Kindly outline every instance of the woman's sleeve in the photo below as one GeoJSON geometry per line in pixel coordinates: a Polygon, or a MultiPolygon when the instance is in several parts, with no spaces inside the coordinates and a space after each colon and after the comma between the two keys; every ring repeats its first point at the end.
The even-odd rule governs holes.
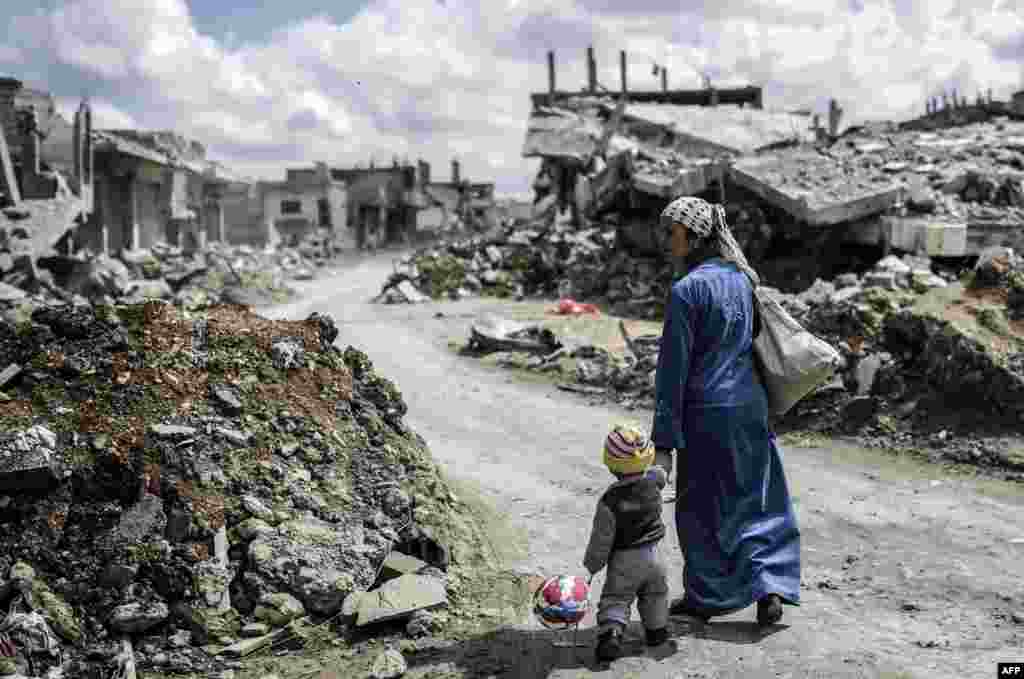
{"type": "Polygon", "coordinates": [[[659,352],[655,384],[655,411],[652,429],[652,441],[658,448],[673,448],[681,451],[686,447],[682,416],[686,386],[690,365],[690,357],[693,344],[693,329],[692,318],[693,300],[688,286],[681,285],[673,287],[665,319],[659,352]]]}

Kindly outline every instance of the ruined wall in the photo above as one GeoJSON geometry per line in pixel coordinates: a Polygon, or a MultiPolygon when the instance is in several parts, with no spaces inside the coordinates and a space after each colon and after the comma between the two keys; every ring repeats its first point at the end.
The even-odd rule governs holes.
{"type": "Polygon", "coordinates": [[[255,245],[261,243],[263,238],[258,197],[256,185],[229,185],[222,193],[221,202],[223,214],[224,234],[224,240],[232,244],[243,244],[255,245]]]}
{"type": "Polygon", "coordinates": [[[338,184],[331,184],[328,190],[328,198],[330,207],[333,233],[335,238],[339,245],[347,250],[356,248],[356,235],[353,223],[349,220],[348,205],[348,192],[345,186],[338,184]]]}
{"type": "Polygon", "coordinates": [[[288,235],[299,235],[303,232],[315,229],[318,223],[318,199],[324,197],[323,188],[300,190],[289,188],[267,187],[262,193],[262,213],[266,232],[277,238],[283,236],[282,229],[288,232],[288,235]],[[282,212],[282,201],[299,201],[302,212],[286,214],[282,212]]]}

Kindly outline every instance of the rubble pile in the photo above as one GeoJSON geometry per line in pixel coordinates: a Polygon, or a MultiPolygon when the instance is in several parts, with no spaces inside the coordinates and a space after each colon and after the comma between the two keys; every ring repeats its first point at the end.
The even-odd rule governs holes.
{"type": "Polygon", "coordinates": [[[905,185],[907,190],[905,203],[908,212],[941,216],[957,220],[1005,220],[1017,223],[1024,222],[1024,189],[1021,182],[1024,177],[1024,122],[992,121],[928,132],[903,131],[879,136],[857,133],[848,135],[828,149],[827,156],[838,160],[850,179],[888,177],[905,185]]]}
{"type": "Polygon", "coordinates": [[[563,222],[556,220],[544,227],[534,222],[527,228],[507,225],[495,236],[455,240],[419,250],[401,261],[383,286],[379,301],[393,303],[421,301],[416,292],[435,299],[447,297],[456,299],[478,294],[505,297],[567,293],[582,297],[600,296],[605,290],[605,264],[615,244],[614,226],[602,223],[585,229],[576,229],[563,222]],[[405,282],[412,283],[415,293],[407,286],[401,286],[405,282]]]}
{"type": "Polygon", "coordinates": [[[145,249],[123,250],[117,257],[83,252],[71,257],[43,257],[35,260],[28,253],[15,257],[0,253],[0,283],[54,302],[139,303],[148,299],[164,299],[192,309],[221,302],[255,305],[284,301],[290,293],[287,287],[288,280],[313,280],[318,269],[326,266],[339,251],[323,234],[314,234],[294,247],[259,250],[247,245],[231,246],[217,241],[191,253],[162,242],[145,249]]]}
{"type": "MultiPolygon", "coordinates": [[[[1024,458],[1010,452],[995,434],[1018,431],[1024,421],[1024,323],[1014,320],[1006,303],[1024,268],[1011,250],[1000,248],[979,259],[977,268],[962,283],[924,257],[886,257],[862,275],[846,273],[831,281],[818,280],[801,294],[789,295],[772,288],[762,288],[807,328],[839,349],[845,364],[834,380],[803,400],[776,424],[780,430],[855,435],[868,445],[898,448],[925,440],[934,443],[933,453],[945,459],[1000,468],[1013,478],[1024,478],[1024,458]],[[954,411],[961,417],[958,423],[950,424],[937,415],[954,411]]],[[[602,347],[578,343],[571,338],[551,336],[547,328],[492,321],[473,325],[471,343],[477,351],[498,352],[496,362],[505,366],[554,374],[565,380],[559,387],[635,407],[652,408],[659,335],[631,337],[622,321],[620,327],[628,352],[620,356],[602,347]]]]}
{"type": "Polygon", "coordinates": [[[447,602],[457,609],[460,570],[488,565],[493,558],[485,533],[442,476],[423,440],[402,421],[407,408],[396,384],[377,374],[364,352],[333,346],[339,331],[330,317],[314,314],[303,321],[269,321],[238,305],[215,305],[198,315],[157,300],[145,304],[8,308],[0,318],[0,587],[0,671],[28,676],[91,678],[122,676],[127,663],[142,670],[210,675],[219,668],[238,666],[238,658],[267,648],[286,629],[328,618],[342,627],[415,618],[421,631],[443,622],[447,602]]]}

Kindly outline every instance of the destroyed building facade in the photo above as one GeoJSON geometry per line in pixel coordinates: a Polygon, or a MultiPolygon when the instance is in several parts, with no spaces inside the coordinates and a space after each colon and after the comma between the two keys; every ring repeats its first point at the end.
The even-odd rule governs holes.
{"type": "Polygon", "coordinates": [[[356,236],[350,227],[348,206],[349,196],[345,182],[334,178],[326,163],[317,163],[311,168],[291,168],[286,170],[286,179],[281,182],[259,182],[256,201],[257,221],[262,228],[263,243],[274,244],[280,241],[288,243],[298,242],[319,228],[332,233],[346,248],[354,246],[356,236]]]}
{"type": "Polygon", "coordinates": [[[460,163],[454,158],[451,162],[451,178],[449,182],[430,182],[429,165],[420,160],[421,176],[425,176],[423,183],[427,197],[432,207],[421,214],[421,227],[439,230],[448,230],[462,224],[474,224],[485,230],[497,225],[497,210],[494,194],[495,184],[484,182],[470,182],[462,178],[460,163]]]}
{"type": "Polygon", "coordinates": [[[4,206],[8,208],[0,217],[0,253],[9,255],[0,260],[5,265],[16,257],[50,248],[84,221],[92,209],[93,185],[92,168],[91,111],[84,101],[71,124],[58,114],[52,98],[47,92],[24,88],[22,81],[11,78],[0,78],[0,192],[4,206]]]}
{"type": "Polygon", "coordinates": [[[348,220],[354,227],[356,247],[373,247],[388,243],[406,242],[417,231],[417,218],[419,211],[430,207],[431,203],[423,191],[422,164],[418,167],[408,163],[401,163],[395,158],[391,167],[377,167],[371,162],[367,168],[331,168],[332,179],[346,183],[348,194],[348,220]]]}

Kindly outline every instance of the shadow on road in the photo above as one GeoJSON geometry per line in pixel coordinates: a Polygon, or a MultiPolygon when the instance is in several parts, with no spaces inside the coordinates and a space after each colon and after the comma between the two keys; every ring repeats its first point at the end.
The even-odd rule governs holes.
{"type": "Polygon", "coordinates": [[[683,618],[670,620],[671,639],[659,647],[649,649],[645,646],[643,628],[635,621],[627,630],[623,647],[623,658],[611,664],[595,662],[596,627],[581,629],[575,639],[572,630],[551,631],[505,628],[483,634],[449,646],[425,649],[407,656],[410,668],[442,668],[466,676],[493,676],[541,679],[558,672],[560,676],[578,676],[574,670],[599,673],[603,676],[616,677],[624,670],[628,676],[633,669],[652,669],[652,664],[670,659],[678,653],[678,640],[686,637],[711,640],[740,645],[753,644],[786,629],[788,625],[778,625],[762,630],[754,622],[734,621],[702,623],[683,618]]]}

